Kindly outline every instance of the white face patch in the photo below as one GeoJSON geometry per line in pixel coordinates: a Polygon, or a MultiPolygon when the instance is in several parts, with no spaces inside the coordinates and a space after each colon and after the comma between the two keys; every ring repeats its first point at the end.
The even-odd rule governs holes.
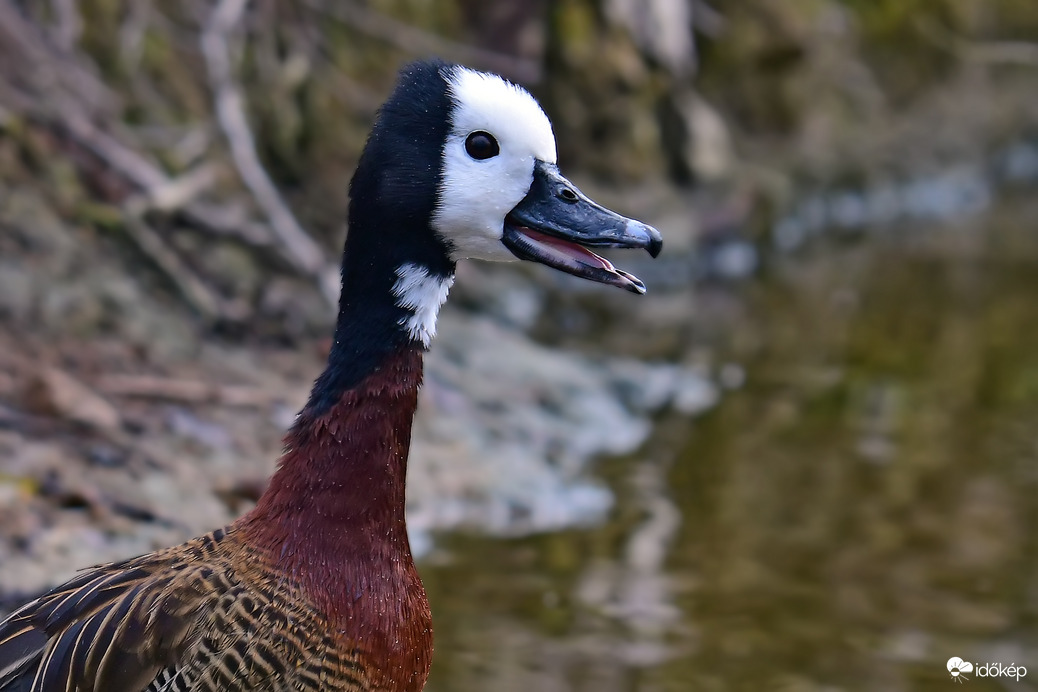
{"type": "Polygon", "coordinates": [[[396,304],[412,313],[400,322],[413,340],[419,341],[427,348],[436,331],[436,322],[439,309],[443,305],[454,282],[454,276],[442,277],[432,276],[426,267],[413,263],[406,263],[396,268],[397,279],[392,289],[392,293],[397,299],[396,304]]]}
{"type": "Polygon", "coordinates": [[[431,226],[451,245],[452,259],[475,258],[497,260],[515,260],[514,255],[501,244],[505,216],[525,197],[532,184],[535,160],[556,163],[556,145],[550,122],[536,100],[525,90],[494,75],[459,67],[447,73],[449,93],[454,103],[451,115],[451,127],[443,152],[443,179],[431,226]],[[476,131],[488,132],[499,144],[500,153],[480,161],[467,154],[465,143],[468,136],[476,131]]]}

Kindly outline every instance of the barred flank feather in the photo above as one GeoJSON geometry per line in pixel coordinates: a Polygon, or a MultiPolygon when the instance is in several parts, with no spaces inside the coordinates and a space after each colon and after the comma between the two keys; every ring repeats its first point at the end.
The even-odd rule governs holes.
{"type": "Polygon", "coordinates": [[[369,689],[360,652],[346,655],[329,634],[328,619],[306,604],[298,587],[264,573],[264,559],[243,549],[235,531],[217,531],[183,545],[129,561],[93,568],[18,610],[0,625],[0,689],[4,692],[106,692],[140,690],[151,692],[220,692],[228,690],[335,690],[350,692],[369,689]]]}

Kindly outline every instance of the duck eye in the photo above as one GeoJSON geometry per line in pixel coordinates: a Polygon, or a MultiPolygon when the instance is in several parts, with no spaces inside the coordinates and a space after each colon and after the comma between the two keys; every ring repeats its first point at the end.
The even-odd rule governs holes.
{"type": "Polygon", "coordinates": [[[499,154],[500,150],[497,140],[490,134],[484,131],[474,131],[467,136],[465,143],[466,152],[474,159],[479,160],[488,159],[499,154]]]}

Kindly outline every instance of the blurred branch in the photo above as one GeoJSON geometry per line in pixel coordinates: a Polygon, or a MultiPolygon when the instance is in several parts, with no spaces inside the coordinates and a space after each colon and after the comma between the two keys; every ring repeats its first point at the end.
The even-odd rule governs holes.
{"type": "Polygon", "coordinates": [[[148,191],[146,202],[147,210],[172,211],[186,207],[196,197],[215,183],[217,179],[218,166],[214,164],[203,164],[174,179],[167,179],[164,185],[153,187],[148,191]]]}
{"type": "Polygon", "coordinates": [[[199,200],[181,210],[191,225],[214,234],[237,238],[254,247],[269,247],[275,243],[268,225],[254,219],[245,205],[236,201],[229,201],[225,203],[212,203],[199,200]]]}
{"type": "Polygon", "coordinates": [[[610,21],[625,28],[641,51],[659,63],[675,76],[694,74],[697,64],[693,27],[695,7],[687,0],[610,0],[604,3],[604,12],[610,21]]]}
{"type": "Polygon", "coordinates": [[[122,219],[125,230],[141,252],[145,254],[173,283],[186,302],[206,319],[211,320],[221,316],[223,312],[220,302],[204,283],[189,269],[144,219],[143,205],[132,205],[123,212],[122,219]]]}
{"type": "Polygon", "coordinates": [[[268,405],[282,398],[284,392],[278,393],[254,387],[219,384],[193,380],[175,379],[149,375],[112,375],[101,376],[94,384],[104,394],[111,396],[131,397],[193,403],[214,403],[228,406],[257,407],[268,405]]]}
{"type": "Polygon", "coordinates": [[[79,40],[83,27],[83,21],[78,9],[76,0],[51,0],[51,8],[57,22],[51,31],[57,44],[66,52],[71,51],[79,40]]]}
{"type": "Polygon", "coordinates": [[[59,107],[51,116],[56,117],[64,130],[75,140],[137,187],[150,196],[152,190],[157,190],[169,184],[169,178],[157,165],[100,129],[77,108],[72,104],[64,103],[65,107],[59,107]]]}
{"type": "Polygon", "coordinates": [[[989,64],[1014,64],[1033,67],[1038,66],[1038,43],[1019,41],[973,41],[960,37],[932,21],[920,20],[918,25],[922,34],[934,44],[952,53],[963,60],[989,64]]]}
{"type": "Polygon", "coordinates": [[[27,58],[23,66],[31,73],[23,78],[38,84],[59,85],[91,106],[91,110],[102,110],[116,112],[119,99],[96,75],[83,67],[80,60],[74,60],[48,49],[49,41],[17,8],[11,0],[0,0],[0,40],[16,48],[19,53],[27,58]]]}
{"type": "Polygon", "coordinates": [[[703,0],[691,0],[691,14],[693,21],[693,26],[694,30],[703,35],[712,38],[716,38],[722,34],[726,25],[726,21],[723,15],[703,0]]]}
{"type": "Polygon", "coordinates": [[[1017,41],[1011,42],[971,42],[961,41],[963,56],[977,62],[1018,64],[1028,66],[1038,66],[1038,43],[1030,43],[1017,41]]]}
{"type": "Polygon", "coordinates": [[[302,0],[310,8],[335,19],[359,31],[386,42],[411,55],[431,54],[501,73],[518,81],[530,84],[539,83],[543,77],[541,67],[537,61],[513,56],[460,43],[432,34],[355,3],[338,1],[331,4],[317,0],[302,0]]]}
{"type": "Polygon", "coordinates": [[[122,219],[124,229],[135,244],[173,283],[185,301],[197,312],[209,321],[219,318],[242,319],[241,311],[217,296],[180,258],[148,223],[146,216],[149,211],[171,211],[188,208],[189,202],[214,184],[217,176],[217,165],[203,165],[179,177],[150,188],[143,194],[132,196],[123,204],[122,219]]]}
{"type": "Polygon", "coordinates": [[[201,36],[201,48],[207,65],[210,83],[215,103],[217,119],[230,147],[233,160],[241,178],[268,219],[272,229],[288,254],[288,258],[296,267],[317,281],[325,297],[332,306],[337,305],[339,289],[337,272],[330,268],[320,248],[299,224],[264,169],[256,153],[255,142],[246,117],[241,93],[233,78],[229,53],[229,37],[240,19],[248,0],[221,0],[210,16],[201,36]]]}
{"type": "Polygon", "coordinates": [[[130,4],[125,18],[119,27],[118,38],[120,49],[120,56],[128,72],[134,74],[141,58],[151,9],[151,0],[137,0],[130,4]]]}

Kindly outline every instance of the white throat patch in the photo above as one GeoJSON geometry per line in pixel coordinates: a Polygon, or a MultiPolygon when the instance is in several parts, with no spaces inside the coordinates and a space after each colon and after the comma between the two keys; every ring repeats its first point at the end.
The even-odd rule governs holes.
{"type": "Polygon", "coordinates": [[[431,275],[426,267],[413,263],[406,263],[396,268],[397,279],[392,289],[392,294],[397,297],[396,305],[412,313],[406,317],[401,319],[400,324],[405,328],[412,339],[421,342],[427,349],[436,331],[436,322],[439,310],[445,301],[454,282],[454,276],[442,277],[431,275]]]}
{"type": "Polygon", "coordinates": [[[450,128],[443,150],[442,181],[431,226],[450,246],[452,259],[473,258],[496,260],[516,259],[501,243],[505,216],[525,197],[531,187],[536,159],[553,164],[556,160],[556,145],[550,122],[538,103],[526,90],[495,75],[457,66],[444,74],[452,103],[450,128]],[[465,141],[472,132],[486,132],[499,144],[499,154],[477,161],[466,152],[465,141]]]}

